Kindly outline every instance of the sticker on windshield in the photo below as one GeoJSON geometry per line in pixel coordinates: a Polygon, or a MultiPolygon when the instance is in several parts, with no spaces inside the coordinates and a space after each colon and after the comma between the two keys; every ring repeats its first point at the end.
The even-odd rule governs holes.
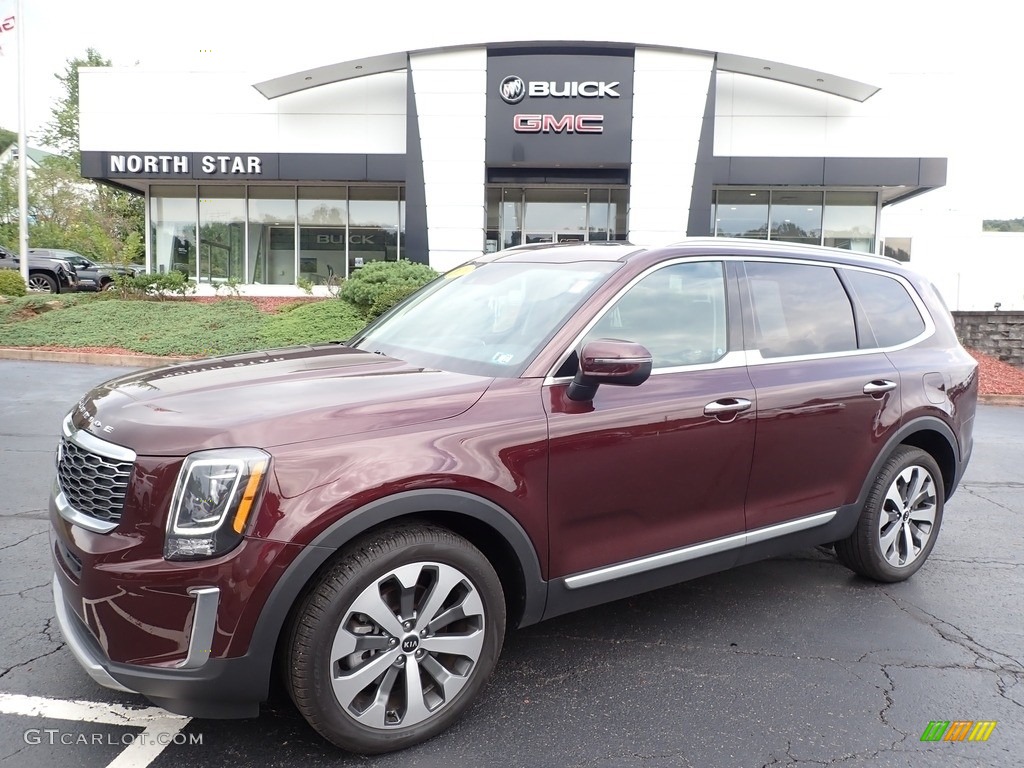
{"type": "Polygon", "coordinates": [[[448,280],[456,278],[472,272],[476,269],[476,265],[472,264],[466,264],[453,269],[443,274],[444,279],[448,280]]]}
{"type": "Polygon", "coordinates": [[[568,293],[573,294],[580,294],[587,290],[593,280],[585,279],[578,280],[569,288],[568,293]]]}
{"type": "Polygon", "coordinates": [[[515,355],[511,353],[498,352],[493,356],[491,362],[500,365],[507,365],[511,363],[515,355]]]}

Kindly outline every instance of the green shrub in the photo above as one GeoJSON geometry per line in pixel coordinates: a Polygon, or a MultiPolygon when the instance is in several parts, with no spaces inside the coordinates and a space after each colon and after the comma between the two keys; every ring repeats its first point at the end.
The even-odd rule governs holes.
{"type": "Polygon", "coordinates": [[[411,293],[437,277],[438,273],[427,265],[405,260],[391,262],[370,262],[355,272],[342,285],[339,294],[341,299],[350,303],[357,308],[368,318],[374,317],[392,305],[399,299],[411,293]]]}
{"type": "Polygon", "coordinates": [[[26,285],[19,271],[11,269],[0,269],[0,295],[4,296],[15,297],[25,296],[27,292],[26,285]]]}
{"type": "Polygon", "coordinates": [[[283,346],[340,340],[345,340],[351,337],[365,325],[365,320],[360,311],[347,302],[325,299],[317,302],[302,302],[287,306],[286,310],[268,317],[264,325],[263,334],[266,343],[272,346],[283,346]]]}
{"type": "Polygon", "coordinates": [[[195,292],[195,283],[181,272],[175,271],[165,273],[144,273],[133,276],[125,275],[119,275],[114,278],[114,291],[123,298],[144,298],[155,297],[162,300],[169,294],[175,294],[185,297],[195,292]]]}
{"type": "Polygon", "coordinates": [[[399,302],[416,291],[419,286],[396,285],[386,287],[379,292],[368,310],[368,315],[370,319],[375,319],[391,308],[399,302]]]}

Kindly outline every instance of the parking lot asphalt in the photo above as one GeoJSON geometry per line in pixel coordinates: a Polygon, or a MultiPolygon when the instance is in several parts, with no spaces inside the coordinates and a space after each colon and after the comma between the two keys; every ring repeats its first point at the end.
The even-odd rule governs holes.
{"type": "Polygon", "coordinates": [[[62,415],[90,386],[133,369],[0,359],[0,764],[28,768],[56,765],[111,768],[250,766],[585,766],[591,768],[694,766],[1020,766],[1024,757],[1024,407],[979,406],[974,455],[963,485],[948,505],[936,549],[925,567],[908,582],[882,586],[856,577],[821,550],[802,551],[511,632],[493,679],[476,706],[452,729],[418,748],[370,759],[349,755],[320,740],[285,699],[277,698],[254,720],[205,721],[171,717],[139,697],[100,689],[78,667],[54,622],[45,506],[62,415]],[[931,721],[995,721],[988,741],[921,741],[931,721]]]}

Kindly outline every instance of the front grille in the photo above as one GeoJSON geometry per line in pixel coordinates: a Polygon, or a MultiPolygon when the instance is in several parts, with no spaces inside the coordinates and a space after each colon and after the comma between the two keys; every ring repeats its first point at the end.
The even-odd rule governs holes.
{"type": "Polygon", "coordinates": [[[101,520],[115,523],[120,520],[133,465],[133,461],[121,461],[88,451],[65,436],[61,441],[57,470],[60,487],[70,506],[80,513],[101,520]]]}

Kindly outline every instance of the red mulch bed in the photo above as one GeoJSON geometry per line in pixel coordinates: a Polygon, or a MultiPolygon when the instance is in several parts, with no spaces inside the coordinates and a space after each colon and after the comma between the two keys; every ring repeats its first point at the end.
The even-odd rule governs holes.
{"type": "Polygon", "coordinates": [[[1024,395],[1024,370],[990,356],[978,352],[974,350],[967,350],[979,362],[980,383],[979,392],[983,395],[1024,395]]]}

